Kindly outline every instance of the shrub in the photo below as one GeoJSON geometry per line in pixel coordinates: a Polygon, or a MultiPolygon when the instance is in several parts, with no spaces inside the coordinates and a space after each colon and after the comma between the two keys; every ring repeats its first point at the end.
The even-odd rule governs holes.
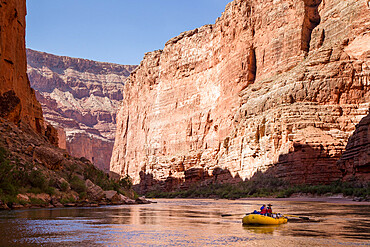
{"type": "Polygon", "coordinates": [[[55,193],[55,188],[53,187],[48,186],[45,190],[45,194],[46,193],[50,195],[54,195],[55,193]]]}
{"type": "Polygon", "coordinates": [[[77,176],[73,176],[70,182],[71,188],[78,193],[86,192],[87,188],[86,187],[85,182],[78,177],[77,176]]]}
{"type": "Polygon", "coordinates": [[[59,201],[63,204],[70,203],[74,203],[75,201],[76,200],[72,197],[68,197],[70,198],[63,198],[59,201]]]}
{"type": "Polygon", "coordinates": [[[18,201],[17,197],[14,195],[10,195],[2,194],[1,196],[0,194],[0,199],[3,203],[8,204],[17,203],[18,201]]]}
{"type": "Polygon", "coordinates": [[[18,187],[15,180],[14,179],[14,165],[10,164],[9,160],[6,159],[6,153],[5,149],[1,148],[0,149],[0,188],[2,192],[9,195],[13,195],[17,194],[17,191],[18,187]]]}
{"type": "Polygon", "coordinates": [[[82,199],[86,199],[87,198],[87,194],[84,190],[84,192],[79,193],[79,199],[81,200],[82,199]]]}
{"type": "Polygon", "coordinates": [[[7,154],[6,150],[2,147],[0,147],[0,163],[4,162],[6,158],[7,154]]]}
{"type": "Polygon", "coordinates": [[[86,179],[90,179],[93,183],[99,186],[105,190],[107,190],[112,189],[110,183],[108,175],[102,171],[98,169],[94,166],[92,165],[90,165],[86,167],[84,171],[84,176],[86,179]]]}
{"type": "Polygon", "coordinates": [[[127,175],[119,181],[119,185],[127,189],[131,189],[133,185],[132,180],[130,177],[130,176],[127,175]]]}
{"type": "Polygon", "coordinates": [[[32,187],[27,190],[29,193],[37,194],[39,194],[43,193],[43,190],[39,189],[41,188],[36,187],[32,187]]]}
{"type": "Polygon", "coordinates": [[[48,186],[48,182],[44,176],[41,171],[37,170],[32,170],[30,174],[28,179],[29,179],[30,184],[34,187],[39,188],[44,191],[48,186]]]}
{"type": "Polygon", "coordinates": [[[37,198],[30,198],[30,201],[32,205],[45,205],[49,204],[49,203],[37,198]]]}
{"type": "Polygon", "coordinates": [[[62,192],[66,192],[69,188],[69,184],[66,182],[62,182],[60,186],[60,188],[62,192]]]}

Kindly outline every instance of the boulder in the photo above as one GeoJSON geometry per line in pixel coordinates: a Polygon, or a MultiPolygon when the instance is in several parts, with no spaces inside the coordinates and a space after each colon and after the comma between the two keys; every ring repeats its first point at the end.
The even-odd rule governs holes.
{"type": "Polygon", "coordinates": [[[59,208],[64,206],[63,205],[63,204],[59,203],[61,202],[56,202],[52,204],[55,205],[53,206],[59,208]]]}
{"type": "Polygon", "coordinates": [[[94,184],[91,180],[87,179],[85,183],[85,184],[87,188],[87,194],[89,199],[95,201],[100,201],[105,195],[104,191],[103,190],[100,186],[94,184]]]}
{"type": "Polygon", "coordinates": [[[121,201],[121,198],[118,192],[113,190],[109,190],[111,191],[104,191],[105,197],[108,200],[112,202],[117,202],[121,201]]]}
{"type": "Polygon", "coordinates": [[[125,204],[134,204],[136,203],[135,200],[133,200],[123,195],[119,194],[120,198],[120,201],[125,204]]]}
{"type": "Polygon", "coordinates": [[[69,191],[70,189],[70,185],[64,178],[60,178],[58,181],[58,184],[57,184],[60,190],[63,191],[69,191]]]}
{"type": "Polygon", "coordinates": [[[144,197],[138,197],[135,201],[137,202],[135,203],[142,204],[150,204],[150,201],[146,200],[146,198],[144,197]]]}
{"type": "Polygon", "coordinates": [[[29,202],[30,200],[28,196],[27,195],[19,194],[18,193],[17,198],[19,201],[29,202]]]}
{"type": "Polygon", "coordinates": [[[51,196],[48,194],[44,193],[38,194],[30,193],[26,193],[26,196],[31,199],[32,198],[40,200],[44,202],[49,202],[47,203],[51,202],[51,196]]]}
{"type": "Polygon", "coordinates": [[[33,161],[37,163],[39,163],[52,170],[60,170],[62,167],[62,162],[64,158],[62,154],[51,147],[45,146],[39,146],[34,149],[33,157],[33,161]]]}
{"type": "Polygon", "coordinates": [[[12,209],[22,209],[25,207],[22,205],[17,203],[13,203],[11,206],[12,209]]]}
{"type": "Polygon", "coordinates": [[[8,208],[7,204],[3,203],[0,199],[0,210],[9,210],[9,206],[8,208]]]}

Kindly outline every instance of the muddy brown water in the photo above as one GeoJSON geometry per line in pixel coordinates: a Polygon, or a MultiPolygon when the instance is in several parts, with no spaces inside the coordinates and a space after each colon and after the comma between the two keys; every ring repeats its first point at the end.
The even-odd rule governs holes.
{"type": "Polygon", "coordinates": [[[111,206],[92,208],[35,209],[12,211],[0,211],[0,246],[286,246],[370,246],[370,205],[341,202],[329,202],[282,200],[245,200],[181,199],[157,199],[157,203],[147,205],[111,206]],[[298,217],[291,217],[291,221],[286,224],[278,226],[243,226],[240,221],[244,214],[259,208],[262,203],[273,203],[273,211],[293,215],[307,217],[311,220],[303,220],[298,217]],[[226,214],[232,215],[224,217],[220,216],[226,214]]]}

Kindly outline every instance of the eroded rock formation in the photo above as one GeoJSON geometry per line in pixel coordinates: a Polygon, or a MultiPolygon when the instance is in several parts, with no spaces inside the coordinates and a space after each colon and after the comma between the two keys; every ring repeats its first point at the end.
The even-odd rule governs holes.
{"type": "Polygon", "coordinates": [[[0,117],[7,119],[17,124],[23,122],[31,125],[33,129],[40,133],[44,133],[44,127],[42,111],[40,104],[36,99],[34,91],[30,86],[26,73],[25,28],[26,2],[23,0],[14,0],[12,1],[1,1],[0,4],[0,117]]]}
{"type": "MultiPolygon", "coordinates": [[[[65,146],[70,154],[77,157],[86,157],[97,166],[105,171],[109,171],[109,164],[114,142],[114,137],[116,126],[116,113],[119,103],[122,99],[123,87],[127,77],[136,66],[111,64],[82,59],[58,56],[54,55],[27,49],[28,69],[28,74],[31,82],[31,86],[37,91],[37,98],[41,103],[43,108],[45,119],[59,128],[63,128],[66,132],[66,137],[61,139],[66,141],[65,146]]],[[[61,140],[59,144],[63,144],[61,140]]]]}
{"type": "Polygon", "coordinates": [[[355,176],[361,176],[364,181],[370,181],[370,113],[360,121],[358,125],[356,125],[356,129],[352,136],[349,139],[347,144],[346,149],[338,163],[340,169],[343,171],[345,178],[351,179],[355,176]]]}
{"type": "Polygon", "coordinates": [[[370,34],[368,28],[370,24],[370,10],[365,0],[302,0],[298,1],[286,0],[235,0],[227,5],[225,11],[216,23],[183,33],[167,42],[164,49],[146,54],[138,69],[132,73],[125,87],[123,102],[117,117],[117,134],[111,162],[111,170],[124,175],[129,174],[136,184],[141,183],[147,188],[158,182],[171,184],[171,190],[187,181],[187,171],[195,171],[195,175],[188,175],[192,182],[201,181],[210,176],[217,180],[215,170],[220,169],[231,175],[228,180],[251,178],[257,171],[270,172],[293,183],[327,183],[344,177],[337,163],[357,123],[369,113],[370,99],[370,34]]]}

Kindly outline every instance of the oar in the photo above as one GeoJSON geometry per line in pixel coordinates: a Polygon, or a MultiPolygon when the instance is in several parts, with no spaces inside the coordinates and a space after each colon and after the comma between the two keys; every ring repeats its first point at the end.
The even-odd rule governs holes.
{"type": "Polygon", "coordinates": [[[249,213],[247,214],[221,214],[221,217],[235,216],[248,215],[249,215],[249,213]]]}
{"type": "Polygon", "coordinates": [[[284,214],[284,216],[293,217],[302,218],[300,219],[309,220],[311,219],[308,217],[303,216],[291,215],[284,214]]]}

